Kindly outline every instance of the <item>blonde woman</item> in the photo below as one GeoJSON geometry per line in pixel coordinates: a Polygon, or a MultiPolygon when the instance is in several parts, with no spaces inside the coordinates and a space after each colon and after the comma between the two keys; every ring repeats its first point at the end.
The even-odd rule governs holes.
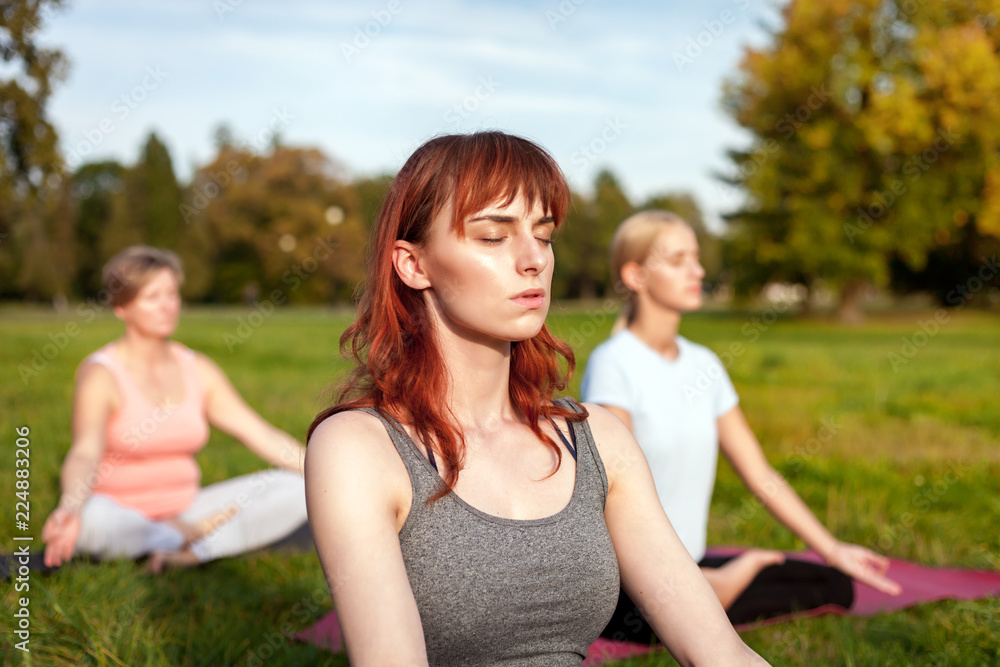
{"type": "MultiPolygon", "coordinates": [[[[649,463],[660,502],[692,558],[702,566],[702,570],[734,623],[830,603],[848,607],[852,600],[851,577],[890,594],[899,593],[899,585],[885,577],[889,560],[867,549],[837,540],[819,521],[787,482],[771,467],[738,404],[738,396],[722,364],[713,352],[677,334],[682,316],[701,307],[703,270],[696,235],[684,219],[665,211],[642,211],[624,221],[618,228],[611,244],[613,280],[628,292],[616,333],[592,352],[582,383],[583,400],[605,406],[632,430],[649,463]],[[708,515],[720,447],[748,488],[780,522],[824,558],[830,567],[788,560],[779,551],[752,549],[733,559],[705,559],[708,515]]],[[[624,594],[614,620],[604,635],[648,641],[650,632],[624,594]]]]}
{"type": "Polygon", "coordinates": [[[303,476],[304,446],[267,422],[240,397],[222,370],[211,360],[170,339],[178,324],[183,270],[178,256],[169,250],[134,245],[118,253],[104,268],[104,278],[115,316],[124,323],[124,335],[87,357],[78,368],[74,398],[71,446],[62,466],[60,501],[43,526],[46,566],[56,567],[77,553],[102,558],[150,556],[149,568],[157,573],[165,566],[189,566],[265,546],[291,533],[306,520],[303,476]],[[278,467],[200,488],[200,470],[194,456],[208,441],[209,423],[240,440],[259,457],[278,467]]]}

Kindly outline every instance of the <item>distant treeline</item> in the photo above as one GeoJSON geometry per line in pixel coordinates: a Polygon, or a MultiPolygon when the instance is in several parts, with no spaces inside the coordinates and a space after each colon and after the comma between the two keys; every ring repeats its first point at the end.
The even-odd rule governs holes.
{"type": "MultiPolygon", "coordinates": [[[[141,243],[173,249],[183,258],[186,274],[184,297],[195,302],[251,302],[279,291],[288,303],[344,302],[350,300],[361,277],[368,232],[393,176],[351,177],[341,165],[318,149],[286,146],[277,140],[260,150],[234,142],[227,131],[219,131],[215,158],[196,170],[190,183],[178,183],[168,150],[155,133],[149,135],[136,165],[107,161],[80,164],[68,177],[49,178],[49,195],[40,209],[39,239],[24,239],[5,248],[0,297],[10,299],[70,301],[91,298],[101,290],[101,267],[115,252],[129,245],[141,243]]],[[[556,241],[558,264],[553,291],[556,298],[591,297],[609,293],[608,243],[618,223],[636,210],[613,175],[605,170],[597,176],[592,195],[574,193],[566,224],[556,241]]],[[[700,209],[689,194],[668,194],[642,202],[641,206],[667,208],[682,214],[699,232],[710,278],[717,278],[721,267],[718,240],[705,232],[700,209]]]]}

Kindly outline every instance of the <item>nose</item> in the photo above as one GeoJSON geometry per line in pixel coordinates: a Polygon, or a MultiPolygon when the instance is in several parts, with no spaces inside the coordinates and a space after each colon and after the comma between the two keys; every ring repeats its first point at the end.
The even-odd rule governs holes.
{"type": "Polygon", "coordinates": [[[517,251],[516,264],[518,272],[534,275],[541,273],[548,265],[551,258],[551,246],[541,242],[531,233],[517,235],[515,246],[517,251]]]}
{"type": "Polygon", "coordinates": [[[695,275],[700,279],[705,276],[705,270],[699,260],[695,259],[693,263],[693,270],[695,275]]]}

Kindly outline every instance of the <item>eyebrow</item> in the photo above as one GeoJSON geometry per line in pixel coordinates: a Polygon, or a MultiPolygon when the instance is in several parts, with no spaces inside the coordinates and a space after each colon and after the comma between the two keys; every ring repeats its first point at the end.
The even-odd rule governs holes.
{"type": "Polygon", "coordinates": [[[650,257],[671,258],[689,253],[696,254],[700,254],[700,248],[696,249],[680,249],[658,252],[654,251],[650,253],[650,257]]]}
{"type": "MultiPolygon", "coordinates": [[[[513,223],[518,220],[513,216],[486,214],[488,215],[479,216],[470,219],[466,222],[470,223],[482,221],[489,221],[499,223],[513,223]]],[[[534,223],[535,225],[544,224],[555,224],[555,219],[551,216],[544,216],[534,223]]]]}

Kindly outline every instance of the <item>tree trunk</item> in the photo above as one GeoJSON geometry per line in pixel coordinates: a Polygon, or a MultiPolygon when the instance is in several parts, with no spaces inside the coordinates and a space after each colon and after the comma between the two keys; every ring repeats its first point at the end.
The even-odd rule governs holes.
{"type": "Polygon", "coordinates": [[[864,315],[861,307],[861,303],[866,283],[862,281],[849,281],[842,286],[840,294],[838,310],[838,318],[841,323],[854,326],[859,325],[864,321],[864,315]]]}

